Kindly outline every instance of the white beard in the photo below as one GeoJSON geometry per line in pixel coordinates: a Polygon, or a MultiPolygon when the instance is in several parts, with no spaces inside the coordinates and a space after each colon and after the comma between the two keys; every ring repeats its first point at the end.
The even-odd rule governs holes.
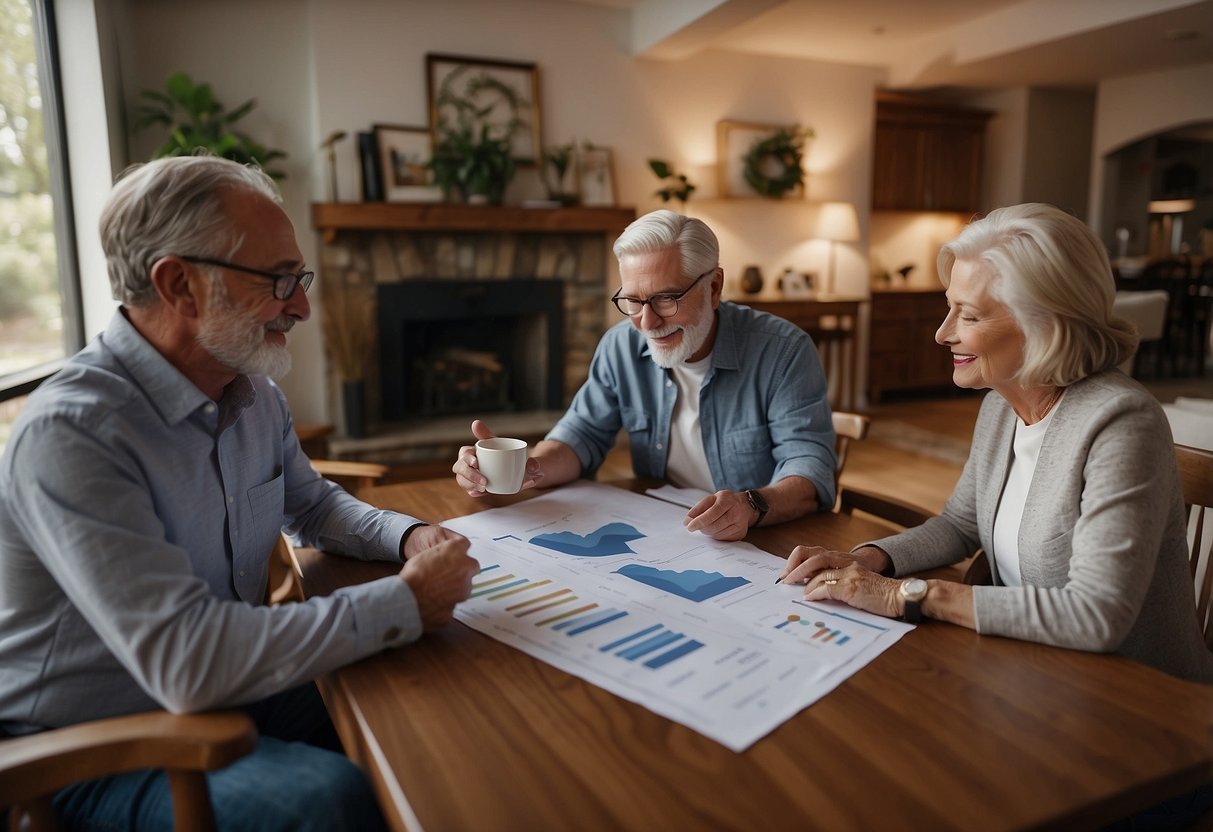
{"type": "Polygon", "coordinates": [[[265,341],[266,330],[288,332],[296,321],[285,314],[266,324],[259,322],[253,312],[233,304],[222,282],[215,281],[211,307],[201,325],[197,337],[198,343],[222,364],[244,375],[263,375],[272,378],[280,378],[290,371],[292,361],[290,353],[284,345],[271,344],[265,341]]]}
{"type": "Polygon", "coordinates": [[[652,360],[660,367],[668,369],[685,362],[703,346],[714,322],[715,312],[709,307],[702,319],[692,324],[680,327],[675,325],[665,326],[655,330],[644,332],[649,345],[652,360]],[[682,337],[677,345],[670,347],[655,344],[653,340],[673,333],[682,330],[682,337]]]}

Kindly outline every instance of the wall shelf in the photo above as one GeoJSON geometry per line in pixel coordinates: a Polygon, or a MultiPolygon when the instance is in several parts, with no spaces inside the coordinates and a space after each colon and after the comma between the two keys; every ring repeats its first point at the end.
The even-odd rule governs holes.
{"type": "Polygon", "coordinates": [[[344,203],[312,203],[312,223],[328,244],[342,231],[462,232],[599,233],[617,236],[636,216],[634,209],[598,207],[530,208],[518,206],[495,206],[431,203],[342,202],[344,203]]]}

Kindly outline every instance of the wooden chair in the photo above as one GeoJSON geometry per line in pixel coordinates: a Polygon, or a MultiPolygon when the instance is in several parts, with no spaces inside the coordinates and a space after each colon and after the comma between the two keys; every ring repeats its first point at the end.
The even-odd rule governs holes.
{"type": "Polygon", "coordinates": [[[0,808],[10,808],[9,829],[47,830],[60,828],[51,801],[55,792],[75,783],[147,768],[165,769],[169,778],[176,831],[198,832],[216,829],[204,773],[223,768],[252,751],[258,735],[251,719],[242,710],[207,713],[176,715],[165,712],[152,712],[99,720],[22,737],[0,740],[0,808]]]}
{"type": "MultiPolygon", "coordinates": [[[[844,486],[840,493],[839,508],[841,513],[851,514],[858,511],[877,517],[903,529],[919,526],[935,514],[911,503],[868,491],[844,486]]],[[[978,551],[964,568],[962,582],[969,585],[988,585],[993,582],[989,561],[984,551],[978,551]]]]}
{"type": "Polygon", "coordinates": [[[1213,512],[1213,451],[1180,445],[1174,445],[1185,505],[1189,513],[1188,527],[1190,559],[1190,569],[1194,583],[1198,618],[1207,645],[1213,651],[1213,615],[1211,611],[1211,597],[1213,593],[1213,551],[1209,538],[1213,538],[1213,522],[1209,519],[1213,512]]]}
{"type": "Polygon", "coordinates": [[[835,441],[836,460],[835,481],[836,493],[838,489],[838,483],[845,464],[850,442],[865,439],[869,430],[871,421],[869,417],[860,414],[841,411],[833,411],[832,416],[832,424],[836,436],[835,441]]]}

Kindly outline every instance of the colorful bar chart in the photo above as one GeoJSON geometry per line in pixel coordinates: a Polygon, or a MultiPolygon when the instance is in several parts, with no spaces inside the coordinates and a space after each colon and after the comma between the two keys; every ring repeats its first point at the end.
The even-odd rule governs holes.
{"type": "Polygon", "coordinates": [[[848,642],[851,637],[838,629],[834,629],[820,621],[812,622],[796,614],[789,614],[785,620],[775,626],[775,629],[782,629],[791,625],[797,625],[815,627],[815,631],[810,635],[810,639],[825,642],[832,642],[840,646],[848,642]]]}

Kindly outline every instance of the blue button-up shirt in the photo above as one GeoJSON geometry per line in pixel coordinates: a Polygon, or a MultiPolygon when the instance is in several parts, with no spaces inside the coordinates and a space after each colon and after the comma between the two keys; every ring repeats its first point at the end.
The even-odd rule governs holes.
{"type": "MultiPolygon", "coordinates": [[[[805,332],[783,319],[724,301],[718,308],[718,326],[709,369],[700,391],[700,426],[707,462],[716,488],[736,491],[762,487],[790,476],[800,476],[815,484],[820,506],[827,509],[834,504],[835,442],[825,377],[813,342],[805,332]]],[[[678,388],[668,372],[651,360],[646,338],[627,320],[607,331],[595,352],[587,380],[547,437],[568,444],[578,455],[585,475],[593,475],[614,443],[621,426],[628,432],[634,472],[639,477],[660,479],[665,477],[671,421],[678,388]]]]}
{"type": "Polygon", "coordinates": [[[268,555],[284,526],[304,543],[362,559],[399,560],[399,542],[416,519],[372,509],[317,475],[298,446],[285,397],[264,377],[236,377],[218,403],[210,400],[146,341],[119,310],[107,330],[31,396],[14,428],[0,470],[0,722],[28,726],[56,726],[161,706],[180,711],[239,704],[262,698],[389,646],[413,639],[422,631],[415,600],[405,583],[395,576],[299,604],[264,607],[268,555]]]}

